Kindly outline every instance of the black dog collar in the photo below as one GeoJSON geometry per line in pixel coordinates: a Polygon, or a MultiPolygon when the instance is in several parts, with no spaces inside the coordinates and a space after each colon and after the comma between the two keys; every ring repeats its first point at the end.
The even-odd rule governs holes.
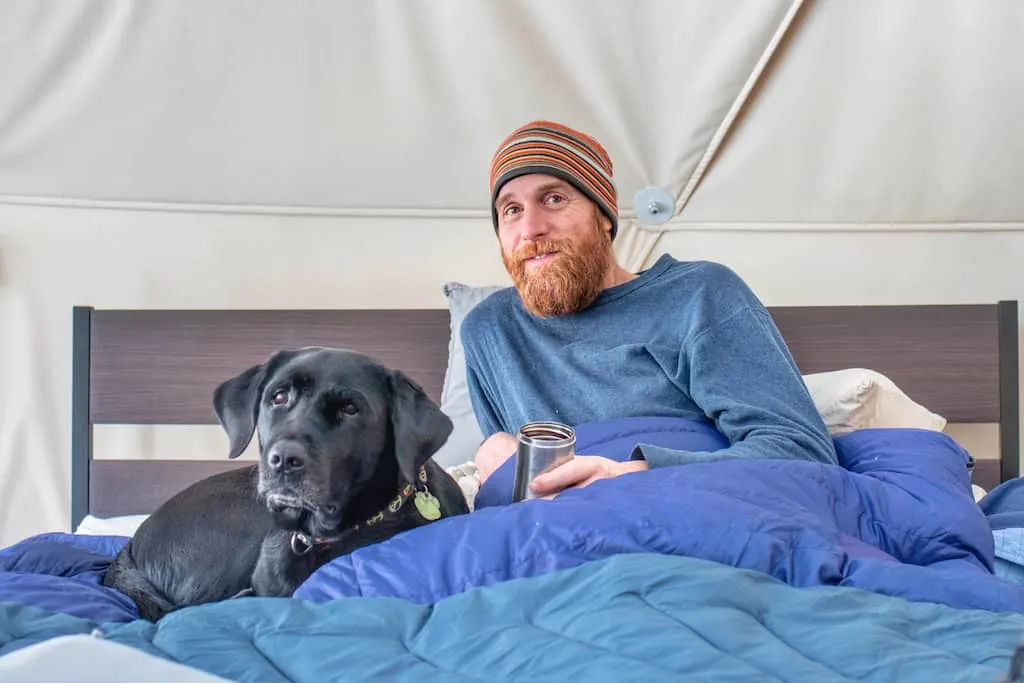
{"type": "Polygon", "coordinates": [[[312,537],[301,532],[293,532],[290,542],[292,552],[300,556],[307,553],[315,546],[329,545],[339,541],[362,527],[371,527],[383,521],[387,517],[396,513],[413,497],[416,509],[424,520],[431,521],[439,519],[441,515],[439,500],[427,488],[427,475],[425,467],[421,467],[418,473],[419,485],[407,484],[387,507],[363,522],[355,525],[344,531],[340,535],[328,537],[312,537]]]}

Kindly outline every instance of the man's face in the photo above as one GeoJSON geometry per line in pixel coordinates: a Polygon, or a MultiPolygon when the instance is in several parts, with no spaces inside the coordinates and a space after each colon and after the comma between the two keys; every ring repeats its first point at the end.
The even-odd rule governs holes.
{"type": "Polygon", "coordinates": [[[591,303],[605,286],[613,261],[608,221],[593,202],[569,183],[548,175],[532,174],[515,178],[504,185],[496,201],[498,220],[498,235],[504,263],[527,309],[536,315],[545,316],[563,315],[581,310],[591,303]]]}

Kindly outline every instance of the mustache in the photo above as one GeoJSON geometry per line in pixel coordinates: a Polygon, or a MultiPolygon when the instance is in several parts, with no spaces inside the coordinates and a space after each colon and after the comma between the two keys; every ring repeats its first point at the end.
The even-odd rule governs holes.
{"type": "Polygon", "coordinates": [[[569,252],[570,250],[567,244],[563,242],[547,241],[542,242],[531,242],[517,249],[512,255],[514,261],[520,262],[545,253],[554,252],[569,252]]]}

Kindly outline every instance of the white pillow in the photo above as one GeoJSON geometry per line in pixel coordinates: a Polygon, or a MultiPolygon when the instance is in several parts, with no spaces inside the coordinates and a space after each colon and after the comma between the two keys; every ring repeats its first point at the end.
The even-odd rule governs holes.
{"type": "Polygon", "coordinates": [[[804,375],[804,379],[817,409],[824,419],[830,434],[838,435],[869,428],[916,428],[941,431],[946,427],[947,420],[912,400],[888,377],[876,371],[862,368],[852,368],[804,375]]]}
{"type": "Polygon", "coordinates": [[[63,635],[40,640],[26,647],[12,651],[0,657],[0,679],[8,683],[35,683],[41,681],[74,681],[78,683],[133,683],[137,681],[177,681],[181,683],[228,683],[228,679],[222,678],[163,656],[158,656],[142,649],[103,638],[101,632],[97,629],[89,634],[63,635]]]}
{"type": "Polygon", "coordinates": [[[83,519],[75,530],[75,534],[90,535],[97,535],[132,536],[148,515],[141,514],[139,515],[128,515],[105,518],[88,515],[83,519]]]}

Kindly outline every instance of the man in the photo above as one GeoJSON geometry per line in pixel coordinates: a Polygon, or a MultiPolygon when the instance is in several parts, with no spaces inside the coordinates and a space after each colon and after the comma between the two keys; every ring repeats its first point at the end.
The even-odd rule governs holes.
{"type": "Polygon", "coordinates": [[[712,421],[732,446],[713,453],[694,453],[638,444],[626,463],[584,454],[534,480],[532,490],[543,497],[600,479],[647,469],[720,458],[786,458],[837,463],[833,443],[795,364],[770,315],[748,286],[727,267],[711,262],[681,262],[665,254],[649,269],[634,275],[616,262],[612,247],[618,228],[612,161],[594,138],[553,121],[534,121],[513,131],[498,147],[490,168],[492,216],[503,260],[515,286],[490,295],[468,314],[461,329],[470,397],[485,440],[475,457],[482,481],[515,452],[517,427],[530,420],[557,420],[570,425],[625,416],[673,416],[712,421]]]}

